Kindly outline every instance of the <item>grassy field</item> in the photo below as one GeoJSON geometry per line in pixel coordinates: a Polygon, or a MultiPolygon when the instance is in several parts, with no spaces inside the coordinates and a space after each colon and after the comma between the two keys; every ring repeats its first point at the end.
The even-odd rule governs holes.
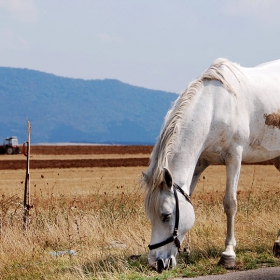
{"type": "MultiPolygon", "coordinates": [[[[143,204],[144,197],[139,185],[141,170],[146,170],[142,167],[93,168],[45,169],[30,170],[31,194],[33,208],[30,213],[31,223],[27,232],[22,229],[22,207],[25,170],[1,170],[0,191],[0,213],[1,217],[0,232],[0,279],[169,279],[177,276],[186,277],[210,274],[218,274],[227,272],[216,264],[224,247],[226,221],[222,205],[225,181],[225,166],[212,166],[205,171],[199,182],[192,199],[196,214],[196,222],[191,232],[191,254],[189,258],[183,252],[179,257],[179,264],[177,268],[159,275],[147,266],[147,258],[150,235],[150,225],[145,215],[143,204]]],[[[243,166],[238,190],[239,208],[236,218],[237,258],[236,271],[264,266],[279,266],[279,261],[273,257],[272,248],[279,226],[280,198],[280,173],[272,166],[243,166]]]]}

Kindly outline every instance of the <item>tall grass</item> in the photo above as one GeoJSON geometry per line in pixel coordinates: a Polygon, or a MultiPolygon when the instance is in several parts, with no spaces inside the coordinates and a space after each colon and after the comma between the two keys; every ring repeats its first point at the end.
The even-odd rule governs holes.
{"type": "Polygon", "coordinates": [[[145,254],[148,241],[148,224],[144,214],[141,191],[124,191],[120,193],[106,193],[98,194],[94,193],[83,196],[56,196],[52,194],[48,197],[42,194],[32,198],[33,206],[31,213],[31,222],[27,231],[23,230],[21,199],[16,196],[7,198],[3,195],[0,201],[1,214],[0,267],[0,276],[10,279],[36,279],[41,277],[49,279],[82,279],[87,276],[98,278],[107,277],[112,274],[117,274],[127,271],[131,265],[128,256],[145,254]],[[74,256],[67,253],[63,256],[54,257],[54,252],[66,251],[75,252],[74,256]]]}
{"type": "MultiPolygon", "coordinates": [[[[166,272],[158,275],[147,266],[148,245],[150,236],[150,225],[144,212],[143,195],[140,190],[132,190],[124,186],[112,186],[110,192],[104,192],[102,186],[98,189],[84,195],[60,195],[55,193],[51,185],[45,193],[38,184],[32,199],[31,222],[27,231],[23,231],[23,221],[22,198],[18,196],[6,196],[2,194],[0,201],[0,279],[144,279],[151,278],[164,279],[177,276],[193,276],[226,272],[216,265],[220,254],[224,248],[224,242],[226,231],[226,220],[222,205],[223,191],[219,190],[197,192],[193,198],[196,215],[196,222],[190,234],[191,244],[191,254],[189,258],[184,252],[178,257],[179,265],[175,270],[166,272]]],[[[262,188],[250,187],[238,192],[239,209],[236,217],[237,261],[237,269],[247,269],[266,265],[279,265],[279,261],[272,256],[272,247],[279,227],[280,197],[280,192],[274,189],[270,190],[269,186],[263,185],[262,188]]],[[[250,185],[261,184],[254,177],[250,185]]],[[[42,185],[47,183],[42,179],[42,185]]]]}

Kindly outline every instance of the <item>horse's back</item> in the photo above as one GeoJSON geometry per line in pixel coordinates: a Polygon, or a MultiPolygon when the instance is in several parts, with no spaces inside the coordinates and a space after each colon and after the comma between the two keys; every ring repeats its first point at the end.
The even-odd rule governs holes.
{"type": "Polygon", "coordinates": [[[260,64],[253,68],[272,69],[270,70],[274,69],[280,71],[280,59],[272,61],[271,61],[264,63],[260,64]]]}

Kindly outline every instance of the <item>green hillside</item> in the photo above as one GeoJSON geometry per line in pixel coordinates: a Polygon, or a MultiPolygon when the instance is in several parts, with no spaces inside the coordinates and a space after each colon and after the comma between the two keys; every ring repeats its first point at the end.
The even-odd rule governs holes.
{"type": "Polygon", "coordinates": [[[0,67],[0,93],[1,105],[0,118],[0,137],[4,138],[13,135],[18,136],[20,142],[26,141],[26,118],[30,120],[32,128],[31,137],[31,143],[81,142],[92,143],[153,144],[158,135],[166,113],[177,96],[173,93],[147,89],[129,85],[116,80],[88,80],[65,78],[32,70],[0,67]]]}

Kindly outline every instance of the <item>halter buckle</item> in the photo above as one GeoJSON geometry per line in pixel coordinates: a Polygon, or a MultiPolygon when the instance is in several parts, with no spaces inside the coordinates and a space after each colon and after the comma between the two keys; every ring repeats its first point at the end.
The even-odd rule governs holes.
{"type": "Polygon", "coordinates": [[[174,241],[175,245],[178,249],[179,252],[181,245],[180,241],[177,236],[174,238],[174,241]]]}

